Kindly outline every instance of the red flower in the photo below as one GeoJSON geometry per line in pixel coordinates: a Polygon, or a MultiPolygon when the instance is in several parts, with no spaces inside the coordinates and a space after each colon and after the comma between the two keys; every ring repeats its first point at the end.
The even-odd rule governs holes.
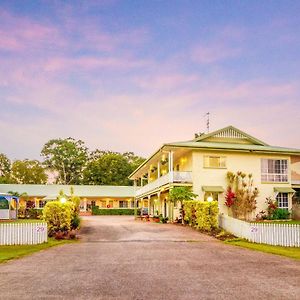
{"type": "Polygon", "coordinates": [[[228,187],[225,198],[226,199],[225,204],[227,207],[231,207],[234,203],[234,201],[236,197],[235,193],[232,191],[231,187],[228,187]]]}

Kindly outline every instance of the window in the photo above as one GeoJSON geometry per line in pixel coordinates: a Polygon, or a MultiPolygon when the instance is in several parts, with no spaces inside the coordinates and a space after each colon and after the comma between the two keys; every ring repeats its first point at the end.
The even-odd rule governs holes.
{"type": "Polygon", "coordinates": [[[288,182],[288,160],[265,159],[264,159],[262,159],[261,162],[261,181],[264,182],[288,182]]]}
{"type": "Polygon", "coordinates": [[[128,206],[128,201],[119,201],[119,208],[127,208],[128,206]]]}
{"type": "Polygon", "coordinates": [[[278,193],[278,196],[277,194],[276,199],[278,203],[278,208],[287,209],[287,211],[289,207],[288,206],[288,193],[278,193]]]}
{"type": "Polygon", "coordinates": [[[106,208],[106,200],[101,200],[100,204],[101,202],[101,207],[104,208],[106,208]]]}
{"type": "Polygon", "coordinates": [[[93,200],[92,202],[91,200],[91,205],[92,207],[96,206],[96,202],[93,200]]]}
{"type": "Polygon", "coordinates": [[[222,156],[204,156],[204,167],[207,168],[226,168],[226,157],[222,156]]]}
{"type": "Polygon", "coordinates": [[[39,201],[39,206],[37,207],[42,208],[44,208],[45,204],[46,206],[46,201],[40,200],[39,201]]]}
{"type": "Polygon", "coordinates": [[[135,204],[135,201],[131,201],[131,208],[134,208],[135,204]]]}

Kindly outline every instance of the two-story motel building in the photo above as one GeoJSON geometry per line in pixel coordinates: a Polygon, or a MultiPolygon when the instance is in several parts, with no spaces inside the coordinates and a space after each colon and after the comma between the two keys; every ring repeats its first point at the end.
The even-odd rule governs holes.
{"type": "Polygon", "coordinates": [[[147,206],[151,215],[159,213],[174,220],[179,214],[179,204],[173,204],[169,199],[169,190],[176,186],[189,186],[197,196],[197,200],[204,201],[210,196],[219,202],[219,212],[227,214],[228,210],[225,204],[225,192],[227,188],[226,175],[227,171],[236,172],[241,171],[253,175],[254,184],[259,190],[259,195],[257,199],[257,208],[253,215],[254,216],[260,211],[266,209],[266,197],[272,197],[278,200],[279,207],[291,210],[292,206],[292,198],[295,194],[299,196],[300,190],[300,149],[293,149],[271,146],[260,140],[232,126],[230,126],[211,133],[202,135],[192,140],[187,141],[164,144],[130,175],[130,179],[134,180],[136,201],[141,202],[141,206],[147,206]]]}

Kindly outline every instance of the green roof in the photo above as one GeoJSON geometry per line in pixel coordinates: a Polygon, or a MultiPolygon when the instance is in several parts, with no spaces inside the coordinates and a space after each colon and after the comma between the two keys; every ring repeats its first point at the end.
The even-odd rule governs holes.
{"type": "Polygon", "coordinates": [[[295,193],[296,191],[290,187],[274,187],[274,191],[280,193],[295,193]]]}
{"type": "Polygon", "coordinates": [[[58,185],[52,184],[46,185],[24,184],[0,184],[0,193],[6,193],[10,191],[17,192],[21,194],[26,192],[28,196],[45,197],[50,197],[58,195],[62,189],[66,195],[69,195],[71,187],[73,187],[75,195],[81,197],[115,197],[117,198],[134,197],[134,186],[111,186],[89,185],[58,185]]]}
{"type": "Polygon", "coordinates": [[[220,193],[224,192],[224,190],[222,186],[202,186],[202,190],[206,192],[215,192],[220,193]]]}
{"type": "Polygon", "coordinates": [[[130,174],[129,178],[132,178],[134,174],[144,166],[155,156],[166,147],[173,148],[185,148],[207,150],[215,150],[245,152],[252,152],[273,154],[294,155],[300,155],[300,149],[288,148],[283,147],[271,146],[260,140],[232,126],[229,126],[213,132],[208,134],[204,134],[192,140],[169,143],[164,144],[152,155],[146,160],[134,171],[130,174]],[[226,138],[226,132],[229,136],[233,133],[233,137],[237,137],[235,143],[232,138],[226,138]]]}
{"type": "Polygon", "coordinates": [[[208,142],[202,142],[189,141],[185,142],[178,142],[166,144],[164,146],[183,147],[189,148],[210,149],[208,150],[214,149],[218,150],[237,151],[260,152],[269,153],[294,154],[300,154],[300,149],[289,148],[269,146],[256,145],[246,144],[230,143],[208,142]]]}

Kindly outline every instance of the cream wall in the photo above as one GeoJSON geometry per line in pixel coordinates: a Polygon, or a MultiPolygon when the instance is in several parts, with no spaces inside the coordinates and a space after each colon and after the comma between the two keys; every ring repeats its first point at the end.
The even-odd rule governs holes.
{"type": "Polygon", "coordinates": [[[176,171],[176,167],[179,163],[179,171],[192,171],[193,165],[192,160],[193,162],[193,154],[194,153],[190,152],[185,155],[181,156],[181,157],[174,160],[173,165],[174,170],[176,171]]]}
{"type": "MultiPolygon", "coordinates": [[[[259,189],[259,195],[257,199],[257,208],[255,214],[262,210],[266,210],[266,206],[265,202],[267,197],[275,197],[274,187],[291,187],[291,176],[290,157],[282,155],[271,155],[248,153],[234,153],[222,152],[194,151],[193,154],[192,164],[193,164],[192,170],[193,174],[193,190],[198,196],[199,201],[204,199],[204,193],[202,190],[202,186],[222,186],[225,191],[227,186],[226,177],[226,173],[229,171],[234,172],[241,171],[248,174],[253,174],[254,186],[259,189]],[[288,159],[289,171],[289,183],[261,183],[261,158],[278,159],[288,159]],[[218,169],[204,168],[204,155],[218,155],[226,157],[226,168],[222,169],[218,169]]],[[[219,195],[219,206],[220,212],[227,213],[227,207],[224,205],[225,199],[224,193],[219,195]]],[[[291,195],[289,195],[289,207],[291,208],[292,205],[291,200],[291,195]]]]}

